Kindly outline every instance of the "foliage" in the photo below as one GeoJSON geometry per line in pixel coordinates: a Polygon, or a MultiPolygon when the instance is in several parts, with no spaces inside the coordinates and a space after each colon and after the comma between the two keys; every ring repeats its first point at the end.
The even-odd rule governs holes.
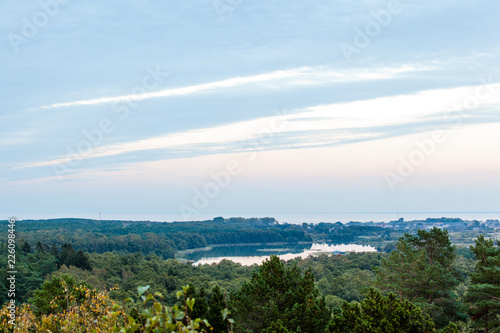
{"type": "Polygon", "coordinates": [[[378,267],[384,254],[376,253],[351,253],[347,255],[338,255],[334,256],[322,255],[311,257],[304,260],[297,261],[297,263],[302,269],[311,268],[317,281],[317,285],[321,295],[324,295],[328,306],[332,308],[341,306],[343,300],[351,301],[356,300],[358,301],[364,298],[363,293],[373,286],[374,278],[373,267],[378,267]]]}
{"type": "Polygon", "coordinates": [[[399,333],[407,332],[418,333],[430,332],[434,331],[434,324],[428,315],[423,315],[420,309],[407,300],[400,300],[392,293],[384,297],[376,290],[371,288],[367,296],[363,301],[350,303],[346,302],[342,305],[342,311],[340,315],[335,315],[328,327],[329,331],[333,333],[399,333]]]}
{"type": "MultiPolygon", "coordinates": [[[[191,315],[196,299],[189,298],[187,292],[189,288],[187,286],[177,293],[178,297],[182,297],[184,301],[182,307],[176,306],[170,307],[163,305],[163,296],[159,293],[145,295],[150,286],[138,287],[138,293],[141,301],[137,304],[131,299],[127,300],[141,307],[142,311],[138,312],[134,307],[136,316],[132,313],[126,314],[125,308],[112,301],[107,292],[96,293],[94,290],[82,285],[78,290],[84,295],[83,299],[72,293],[66,295],[65,300],[68,306],[49,314],[39,314],[32,305],[26,304],[17,309],[15,321],[16,325],[15,332],[23,333],[28,332],[113,332],[128,333],[141,332],[145,333],[160,332],[187,332],[196,333],[208,332],[210,328],[208,321],[197,318],[191,320],[191,315]]],[[[1,325],[0,332],[13,332],[13,326],[8,322],[9,316],[9,310],[5,304],[0,310],[0,321],[1,325]]]]}
{"type": "MultiPolygon", "coordinates": [[[[184,303],[183,307],[176,306],[170,307],[164,305],[163,300],[163,294],[156,292],[154,295],[150,293],[144,295],[150,286],[139,286],[137,289],[144,309],[140,313],[139,318],[135,318],[131,315],[127,316],[127,320],[123,327],[115,326],[113,332],[120,332],[127,333],[142,332],[146,333],[153,332],[208,332],[210,326],[207,320],[203,320],[199,318],[192,319],[190,315],[193,310],[195,299],[188,297],[189,286],[183,287],[183,291],[177,292],[177,297],[183,297],[184,303]],[[152,303],[152,306],[147,305],[152,303]]],[[[130,299],[126,300],[134,303],[134,299],[130,299]]],[[[114,309],[120,309],[116,305],[114,309]]]]}
{"type": "MultiPolygon", "coordinates": [[[[57,258],[49,253],[37,251],[36,249],[34,253],[27,253],[18,249],[16,252],[16,300],[21,303],[27,301],[28,298],[32,296],[33,291],[40,287],[44,281],[45,277],[53,272],[57,269],[57,258]]],[[[7,299],[7,294],[6,290],[7,282],[7,270],[0,270],[0,303],[3,304],[7,299]]],[[[7,258],[6,243],[0,245],[0,267],[7,267],[7,258]]]]}
{"type": "Polygon", "coordinates": [[[71,245],[66,243],[61,246],[61,251],[58,257],[60,265],[73,266],[88,270],[92,268],[90,263],[88,254],[86,254],[81,250],[79,250],[76,253],[71,245]]]}
{"type": "Polygon", "coordinates": [[[22,251],[26,253],[31,253],[31,248],[30,244],[26,241],[25,242],[22,238],[20,241],[21,244],[22,242],[21,251],[22,251]]]}
{"type": "Polygon", "coordinates": [[[476,327],[486,331],[500,331],[500,247],[495,245],[492,239],[486,240],[483,235],[479,235],[475,242],[475,246],[471,246],[472,251],[478,260],[474,272],[471,277],[471,284],[468,291],[467,298],[469,305],[469,312],[476,327]]]}
{"type": "MultiPolygon", "coordinates": [[[[296,258],[285,263],[274,257],[256,269],[224,260],[218,264],[195,266],[172,259],[177,250],[216,244],[285,241],[310,241],[311,237],[323,239],[359,240],[373,238],[390,245],[380,245],[379,249],[392,250],[390,239],[401,231],[357,224],[326,223],[295,225],[279,224],[273,219],[216,218],[212,221],[177,223],[161,223],[77,220],[19,221],[16,254],[16,297],[19,319],[40,327],[40,331],[58,331],[53,327],[70,327],[75,331],[86,331],[77,317],[85,314],[92,301],[101,304],[95,310],[110,320],[96,331],[131,330],[136,323],[143,330],[149,317],[151,324],[170,320],[185,329],[206,330],[201,320],[197,329],[188,321],[175,319],[177,314],[184,313],[183,317],[208,319],[213,333],[232,331],[233,317],[241,330],[259,332],[323,332],[330,319],[330,307],[339,318],[345,301],[363,303],[370,287],[377,285],[385,291],[393,291],[399,302],[410,301],[425,315],[429,314],[441,333],[469,332],[472,326],[479,330],[498,328],[500,293],[498,245],[479,237],[474,247],[457,249],[451,245],[447,231],[438,229],[417,231],[414,235],[405,234],[390,253],[352,253],[345,255],[320,255],[302,259],[296,258]],[[123,303],[126,299],[136,298],[137,286],[146,285],[159,293],[149,299],[123,303]],[[187,284],[188,288],[178,301],[177,291],[187,284]],[[165,308],[153,308],[157,302],[165,308]],[[467,312],[474,321],[468,320],[467,312]]],[[[6,270],[0,272],[0,300],[3,304],[7,299],[6,270]]],[[[7,265],[7,243],[0,241],[0,265],[7,265]]]]}
{"type": "Polygon", "coordinates": [[[130,297],[135,297],[135,290],[137,285],[150,285],[152,289],[162,293],[168,303],[173,304],[177,300],[175,292],[188,283],[199,288],[204,288],[209,298],[211,291],[216,284],[225,292],[235,291],[239,290],[244,281],[250,279],[252,269],[226,260],[216,265],[194,266],[188,263],[182,263],[172,259],[164,260],[154,255],[144,255],[140,253],[130,254],[119,254],[111,253],[97,254],[93,253],[90,258],[93,268],[92,277],[109,288],[116,284],[120,288],[111,293],[111,297],[120,301],[130,297]]]}
{"type": "Polygon", "coordinates": [[[207,317],[206,317],[211,324],[215,333],[224,332],[227,328],[227,324],[225,319],[222,314],[223,310],[227,307],[224,297],[218,285],[216,285],[212,291],[212,295],[208,303],[209,310],[207,312],[207,317]]]}
{"type": "Polygon", "coordinates": [[[347,242],[352,242],[356,240],[361,236],[365,237],[368,236],[375,236],[381,239],[390,239],[393,232],[392,230],[378,226],[371,226],[357,225],[345,226],[341,224],[321,223],[315,224],[303,225],[303,228],[310,228],[310,231],[315,233],[323,240],[342,243],[347,242]]]}
{"type": "Polygon", "coordinates": [[[363,292],[369,289],[369,287],[373,285],[374,279],[374,275],[370,270],[351,269],[353,270],[348,270],[340,275],[330,279],[324,278],[318,281],[318,286],[323,295],[334,295],[346,301],[361,301],[364,297],[363,292]]]}
{"type": "MultiPolygon", "coordinates": [[[[84,285],[76,287],[75,292],[70,293],[66,293],[61,300],[58,295],[47,303],[55,310],[48,314],[40,314],[40,310],[29,304],[24,304],[20,307],[16,309],[16,327],[15,331],[20,333],[29,332],[109,332],[123,320],[124,313],[120,311],[112,311],[113,304],[106,292],[98,293],[84,285]]],[[[13,332],[13,327],[8,322],[8,310],[6,304],[0,310],[0,321],[1,325],[0,332],[13,332]]]]}
{"type": "Polygon", "coordinates": [[[195,304],[192,311],[191,316],[197,318],[207,318],[207,313],[208,315],[209,309],[208,304],[206,299],[205,290],[203,287],[197,292],[196,288],[191,282],[188,287],[187,293],[187,297],[197,300],[195,304]]]}
{"type": "Polygon", "coordinates": [[[447,326],[440,330],[439,329],[439,333],[460,333],[460,331],[458,327],[455,323],[451,322],[447,325],[447,326]]]}
{"type": "Polygon", "coordinates": [[[92,291],[93,287],[85,283],[78,283],[72,275],[63,275],[49,281],[45,281],[40,289],[34,291],[33,297],[28,302],[35,307],[36,311],[44,314],[61,313],[64,309],[68,310],[70,306],[69,300],[79,304],[84,302],[88,292],[92,291]]]}
{"type": "Polygon", "coordinates": [[[230,317],[230,312],[227,308],[227,303],[223,294],[219,286],[215,285],[212,291],[212,294],[207,303],[205,291],[203,286],[198,293],[195,288],[191,283],[187,290],[187,297],[197,300],[196,301],[192,309],[191,316],[195,318],[206,318],[211,325],[211,329],[213,333],[227,332],[233,320],[230,317]]]}
{"type": "Polygon", "coordinates": [[[397,245],[397,250],[392,252],[387,259],[382,259],[382,265],[375,270],[377,278],[377,284],[381,289],[395,292],[401,300],[405,299],[420,305],[424,312],[432,315],[438,327],[445,327],[450,320],[465,319],[457,307],[455,288],[459,285],[459,275],[454,264],[456,258],[455,247],[451,245],[447,231],[436,228],[429,230],[418,230],[417,236],[406,234],[400,240],[397,245]]]}
{"type": "Polygon", "coordinates": [[[311,269],[307,269],[303,274],[298,266],[285,267],[284,263],[276,256],[271,256],[271,258],[265,261],[252,275],[251,281],[243,285],[242,289],[234,297],[232,303],[235,319],[239,327],[248,330],[259,332],[267,328],[274,322],[281,319],[285,327],[290,331],[312,332],[316,333],[324,331],[331,313],[326,307],[324,299],[319,297],[319,293],[314,283],[314,277],[311,269]]]}
{"type": "Polygon", "coordinates": [[[286,329],[281,320],[277,320],[279,321],[273,322],[267,328],[262,331],[262,333],[289,333],[290,331],[286,329]]]}
{"type": "MultiPolygon", "coordinates": [[[[140,252],[146,254],[154,254],[165,259],[175,257],[176,250],[181,250],[205,247],[210,244],[229,244],[252,243],[312,241],[311,236],[306,234],[299,226],[288,224],[278,225],[273,218],[256,218],[252,219],[234,218],[229,219],[217,218],[211,221],[181,222],[164,223],[160,222],[101,221],[82,219],[25,220],[16,222],[16,227],[19,237],[23,237],[23,245],[35,244],[39,241],[43,244],[55,244],[59,247],[69,243],[76,249],[86,252],[102,253],[115,251],[121,253],[131,253],[140,252]]],[[[63,264],[77,266],[73,263],[60,262],[63,264]]],[[[0,221],[0,225],[5,225],[8,221],[0,221]]]]}

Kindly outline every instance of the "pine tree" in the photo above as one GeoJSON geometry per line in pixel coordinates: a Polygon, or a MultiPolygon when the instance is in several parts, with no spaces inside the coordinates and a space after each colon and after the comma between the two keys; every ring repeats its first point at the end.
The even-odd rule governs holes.
{"type": "Polygon", "coordinates": [[[281,320],[286,329],[293,332],[305,332],[316,333],[325,331],[331,313],[326,306],[324,299],[319,297],[319,293],[315,285],[314,277],[311,268],[303,273],[297,265],[290,267],[285,267],[284,263],[276,256],[271,256],[271,258],[265,261],[258,270],[254,271],[250,282],[243,285],[240,291],[235,296],[233,301],[235,320],[237,325],[243,329],[259,332],[269,327],[274,322],[281,320]]]}
{"type": "Polygon", "coordinates": [[[471,246],[471,249],[478,261],[476,265],[475,270],[471,277],[471,284],[468,291],[467,300],[469,303],[469,313],[476,327],[480,328],[485,332],[495,332],[500,331],[500,247],[494,245],[493,239],[485,240],[484,235],[479,235],[475,242],[475,246],[471,246]]]}
{"type": "Polygon", "coordinates": [[[45,251],[44,246],[40,243],[42,242],[38,241],[35,247],[35,252],[44,253],[45,251]]]}
{"type": "Polygon", "coordinates": [[[53,243],[50,251],[50,253],[53,255],[57,258],[59,258],[59,251],[56,245],[54,244],[53,243]]]}
{"type": "Polygon", "coordinates": [[[381,266],[375,269],[377,277],[377,285],[382,289],[396,293],[401,300],[405,299],[419,305],[425,313],[430,314],[438,327],[444,327],[452,320],[464,320],[463,316],[459,310],[459,305],[456,301],[456,294],[452,291],[459,284],[458,274],[453,264],[456,257],[456,249],[450,242],[447,230],[434,228],[429,231],[419,229],[416,236],[406,234],[398,241],[397,250],[392,252],[388,258],[383,260],[381,266]]]}
{"type": "Polygon", "coordinates": [[[61,251],[59,257],[60,264],[68,266],[73,265],[73,258],[75,253],[73,248],[72,248],[71,244],[64,243],[61,247],[61,251]]]}
{"type": "Polygon", "coordinates": [[[69,261],[70,265],[76,266],[75,267],[87,270],[91,270],[92,269],[88,255],[81,250],[78,250],[69,261]]]}
{"type": "Polygon", "coordinates": [[[21,251],[27,253],[31,253],[31,247],[27,241],[24,241],[22,246],[21,251]]]}
{"type": "Polygon", "coordinates": [[[360,302],[343,303],[341,315],[335,315],[328,328],[330,333],[411,333],[419,333],[434,332],[434,324],[428,315],[423,315],[421,309],[416,306],[407,300],[400,300],[397,296],[392,293],[385,297],[381,295],[378,291],[372,288],[365,299],[360,302]]]}
{"type": "Polygon", "coordinates": [[[415,288],[420,282],[420,272],[424,270],[425,264],[425,253],[422,251],[417,251],[402,237],[397,244],[397,249],[391,252],[387,259],[382,259],[382,263],[380,267],[375,267],[374,270],[376,274],[376,284],[382,289],[396,293],[401,300],[405,299],[413,301],[419,296],[419,292],[415,288]]]}
{"type": "Polygon", "coordinates": [[[279,320],[278,321],[271,323],[268,328],[265,329],[261,332],[264,333],[290,333],[290,331],[285,328],[287,327],[284,327],[282,322],[283,321],[279,320]]]}
{"type": "Polygon", "coordinates": [[[56,261],[56,267],[59,268],[60,268],[61,264],[60,258],[60,254],[58,249],[56,245],[53,243],[50,250],[50,254],[51,254],[55,257],[56,261]]]}
{"type": "Polygon", "coordinates": [[[190,283],[186,294],[188,298],[195,299],[195,302],[192,311],[190,315],[191,318],[207,318],[208,312],[208,305],[207,301],[205,297],[205,288],[201,287],[199,292],[197,292],[195,286],[191,283],[190,283]]]}
{"type": "Polygon", "coordinates": [[[208,321],[213,328],[213,333],[218,333],[227,332],[227,324],[223,318],[222,311],[227,307],[224,300],[224,296],[221,291],[219,286],[217,284],[212,291],[212,296],[208,303],[209,308],[207,317],[206,317],[208,321]]]}

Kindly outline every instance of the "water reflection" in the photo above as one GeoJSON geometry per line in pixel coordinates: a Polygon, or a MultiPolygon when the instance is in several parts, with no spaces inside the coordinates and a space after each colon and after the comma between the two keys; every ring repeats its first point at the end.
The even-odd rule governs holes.
{"type": "Polygon", "coordinates": [[[378,252],[375,248],[371,246],[354,244],[321,244],[316,243],[312,244],[288,244],[278,245],[238,246],[228,246],[214,247],[204,251],[197,251],[183,256],[187,259],[194,262],[193,265],[198,265],[218,263],[225,259],[248,266],[255,264],[261,264],[267,258],[274,253],[284,260],[290,260],[298,257],[302,258],[306,258],[311,255],[317,255],[322,253],[329,254],[342,254],[350,252],[378,252]]]}

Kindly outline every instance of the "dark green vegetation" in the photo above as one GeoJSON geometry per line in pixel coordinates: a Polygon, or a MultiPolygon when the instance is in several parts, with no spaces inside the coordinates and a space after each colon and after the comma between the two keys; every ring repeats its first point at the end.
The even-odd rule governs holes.
{"type": "Polygon", "coordinates": [[[370,333],[381,332],[388,333],[411,332],[433,332],[435,326],[429,316],[424,316],[419,308],[407,300],[400,300],[391,292],[386,298],[374,289],[370,289],[365,299],[358,303],[344,303],[340,315],[335,315],[328,328],[331,333],[370,333]]]}
{"type": "MultiPolygon", "coordinates": [[[[207,319],[215,332],[239,331],[274,332],[494,332],[500,331],[500,250],[497,243],[479,235],[471,249],[452,245],[447,231],[435,228],[400,235],[393,230],[376,226],[365,227],[356,224],[350,227],[337,224],[301,225],[279,225],[272,219],[234,220],[166,224],[122,222],[73,221],[18,222],[18,236],[16,256],[17,282],[16,300],[34,305],[36,315],[50,315],[63,310],[65,297],[79,303],[90,297],[81,290],[109,290],[109,296],[119,304],[137,296],[137,286],[149,286],[151,293],[160,292],[163,303],[184,308],[185,316],[207,319]],[[332,256],[321,255],[303,260],[295,259],[285,263],[273,256],[261,266],[247,267],[227,261],[216,264],[195,267],[172,259],[174,251],[215,244],[309,241],[332,236],[353,240],[369,237],[390,241],[396,235],[401,236],[397,244],[384,246],[390,253],[364,253],[332,256]],[[178,291],[187,286],[184,300],[176,298],[178,291]]],[[[138,325],[147,321],[141,311],[152,304],[145,301],[143,306],[137,302],[124,308],[138,325]]],[[[0,295],[2,303],[7,299],[6,271],[1,271],[0,295]]],[[[6,268],[7,248],[4,240],[0,245],[2,266],[6,268]]]]}
{"type": "Polygon", "coordinates": [[[476,241],[476,245],[471,248],[478,261],[474,272],[471,277],[471,282],[468,293],[466,298],[470,304],[469,313],[472,319],[487,331],[490,329],[497,331],[500,326],[500,247],[494,245],[493,240],[486,240],[481,234],[476,241]]]}
{"type": "Polygon", "coordinates": [[[257,332],[282,324],[289,332],[307,332],[311,333],[323,331],[330,318],[330,311],[326,306],[324,299],[319,297],[319,292],[315,286],[313,273],[311,268],[306,269],[304,274],[296,264],[286,268],[277,256],[272,256],[258,270],[253,272],[250,282],[244,283],[239,292],[235,293],[232,298],[235,319],[238,326],[257,332]]]}
{"type": "Polygon", "coordinates": [[[454,291],[460,282],[459,272],[454,265],[456,258],[455,247],[451,245],[447,231],[435,228],[428,231],[418,230],[417,237],[407,234],[398,242],[397,251],[393,251],[387,258],[382,260],[382,265],[376,269],[378,286],[382,289],[395,292],[401,300],[406,299],[418,305],[431,315],[438,325],[443,326],[451,320],[464,320],[465,316],[458,307],[457,295],[454,291]]]}
{"type": "MultiPolygon", "coordinates": [[[[312,238],[297,225],[278,225],[273,218],[251,219],[233,218],[225,220],[221,218],[217,218],[212,221],[194,222],[177,222],[169,223],[118,221],[100,221],[80,219],[63,219],[32,221],[16,221],[16,227],[19,238],[23,238],[31,244],[35,244],[39,241],[44,244],[53,244],[60,246],[66,243],[71,244],[76,249],[86,252],[92,252],[103,253],[107,252],[156,254],[164,259],[173,258],[176,251],[203,247],[212,244],[266,243],[275,242],[289,242],[312,241],[312,238]]],[[[7,221],[2,221],[0,226],[6,226],[7,221]]]]}

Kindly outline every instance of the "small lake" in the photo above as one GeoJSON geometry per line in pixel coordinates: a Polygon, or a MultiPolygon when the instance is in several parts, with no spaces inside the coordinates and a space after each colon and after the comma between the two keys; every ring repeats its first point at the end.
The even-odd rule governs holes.
{"type": "Polygon", "coordinates": [[[282,260],[290,260],[298,257],[305,259],[311,255],[328,254],[342,254],[350,252],[377,252],[376,248],[372,246],[355,244],[342,244],[296,243],[292,244],[272,243],[273,244],[237,245],[220,245],[199,249],[189,250],[180,252],[177,257],[193,262],[193,265],[198,265],[218,263],[225,259],[248,266],[256,264],[260,265],[263,261],[274,254],[279,256],[282,260]]]}

